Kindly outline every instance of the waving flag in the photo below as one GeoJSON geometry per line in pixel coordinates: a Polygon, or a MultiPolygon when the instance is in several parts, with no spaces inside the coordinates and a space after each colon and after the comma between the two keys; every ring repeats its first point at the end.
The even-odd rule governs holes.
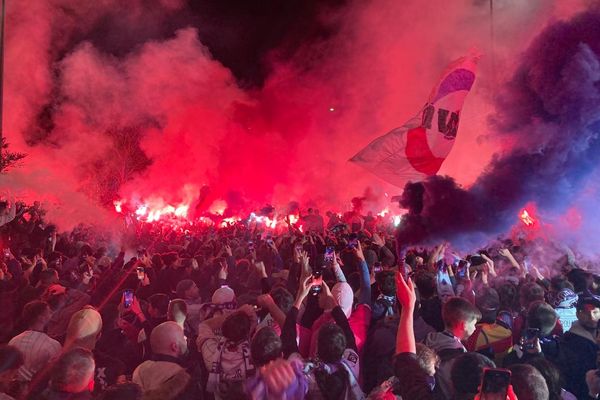
{"type": "Polygon", "coordinates": [[[451,150],[457,134],[461,110],[465,99],[474,82],[478,56],[470,55],[452,62],[446,69],[439,82],[432,91],[426,104],[418,114],[401,126],[376,139],[349,160],[360,165],[391,184],[401,187],[408,181],[417,181],[436,174],[451,150]]]}

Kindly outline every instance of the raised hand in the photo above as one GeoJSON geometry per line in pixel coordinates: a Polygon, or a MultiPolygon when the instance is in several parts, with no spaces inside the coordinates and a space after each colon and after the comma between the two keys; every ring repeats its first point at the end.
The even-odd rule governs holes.
{"type": "Polygon", "coordinates": [[[400,272],[396,272],[396,294],[397,298],[403,309],[414,309],[415,304],[416,300],[416,295],[414,286],[411,279],[409,278],[407,283],[404,278],[400,272]]]}

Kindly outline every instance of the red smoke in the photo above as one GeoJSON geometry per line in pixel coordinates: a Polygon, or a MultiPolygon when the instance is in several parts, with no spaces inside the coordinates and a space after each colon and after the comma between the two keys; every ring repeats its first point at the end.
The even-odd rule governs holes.
{"type": "Polygon", "coordinates": [[[92,42],[76,41],[86,30],[101,18],[120,18],[134,33],[159,24],[151,18],[165,18],[184,7],[184,1],[164,0],[148,9],[143,1],[104,0],[91,3],[73,0],[9,2],[6,40],[5,133],[15,149],[29,153],[24,167],[0,178],[19,195],[50,202],[49,216],[66,228],[77,222],[99,222],[108,218],[103,210],[112,208],[112,200],[125,199],[130,202],[164,201],[165,206],[186,203],[208,186],[199,207],[205,209],[218,199],[239,210],[251,210],[269,203],[281,208],[296,199],[304,206],[332,207],[341,211],[351,210],[350,199],[371,190],[364,209],[379,212],[390,203],[383,193],[398,194],[401,190],[346,162],[348,158],[372,139],[407,120],[419,110],[442,67],[476,45],[484,55],[478,79],[464,109],[456,145],[441,171],[466,185],[474,181],[496,151],[512,144],[481,139],[493,91],[522,49],[514,43],[526,43],[550,16],[568,13],[559,2],[500,5],[495,11],[495,48],[491,47],[488,2],[461,1],[355,2],[343,10],[321,15],[340,30],[329,39],[303,45],[291,60],[282,61],[276,50],[270,56],[271,73],[262,89],[240,89],[230,71],[213,59],[193,28],[182,29],[166,40],[147,40],[124,55],[102,53],[92,42]]]}

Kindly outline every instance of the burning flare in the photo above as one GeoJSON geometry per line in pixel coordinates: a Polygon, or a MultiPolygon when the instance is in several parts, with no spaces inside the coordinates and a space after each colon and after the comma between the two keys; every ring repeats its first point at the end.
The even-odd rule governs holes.
{"type": "Polygon", "coordinates": [[[523,223],[527,226],[533,226],[535,222],[535,220],[530,216],[529,212],[525,209],[523,209],[520,214],[519,217],[523,223]]]}

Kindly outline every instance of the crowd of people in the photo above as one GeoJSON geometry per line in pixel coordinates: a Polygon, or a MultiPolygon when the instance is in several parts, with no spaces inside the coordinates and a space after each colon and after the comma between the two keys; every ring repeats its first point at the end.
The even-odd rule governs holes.
{"type": "Polygon", "coordinates": [[[119,249],[84,228],[62,233],[46,222],[41,205],[0,204],[0,400],[11,399],[315,399],[480,399],[482,377],[488,368],[505,368],[512,372],[506,398],[524,400],[595,399],[600,392],[600,372],[597,368],[600,279],[570,257],[546,260],[544,266],[527,263],[527,244],[512,240],[459,255],[446,243],[431,248],[407,247],[394,241],[394,227],[370,215],[326,213],[327,221],[315,210],[301,216],[302,230],[288,220],[288,229],[277,231],[243,221],[218,227],[180,229],[142,223],[134,245],[119,249]]]}

